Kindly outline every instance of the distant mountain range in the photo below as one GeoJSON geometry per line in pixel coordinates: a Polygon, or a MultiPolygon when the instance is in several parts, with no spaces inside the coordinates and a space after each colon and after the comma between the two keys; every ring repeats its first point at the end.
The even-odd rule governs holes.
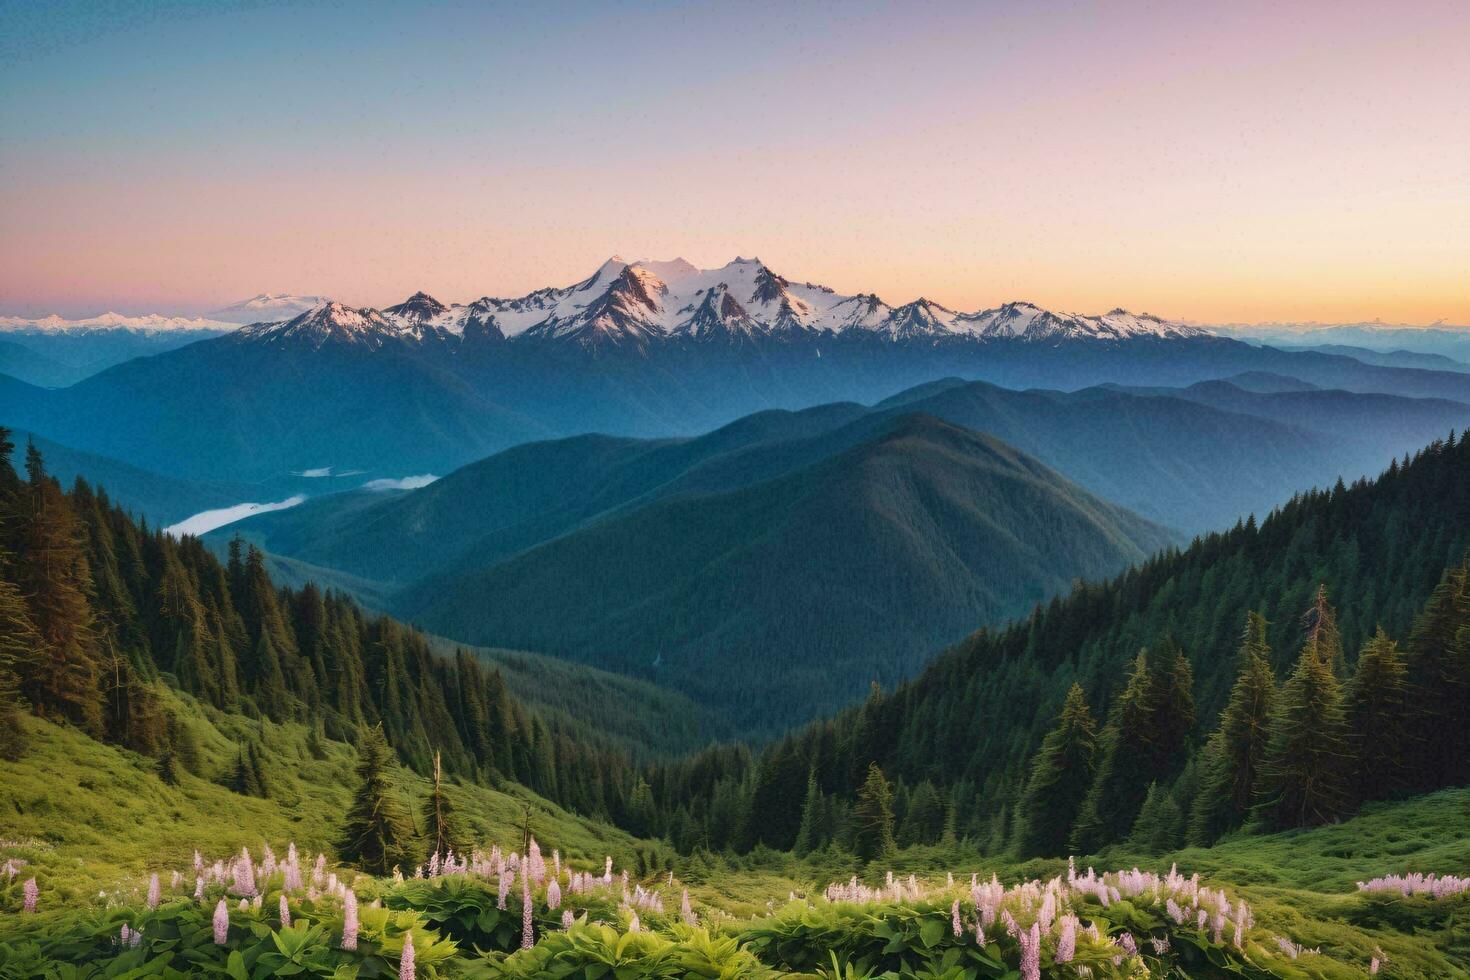
{"type": "MultiPolygon", "coordinates": [[[[1014,388],[1078,389],[1101,384],[1178,387],[1248,373],[1286,375],[1318,387],[1470,402],[1470,374],[1381,364],[1315,351],[1283,351],[1210,335],[1194,326],[1119,310],[1097,316],[1054,313],[1020,302],[967,314],[921,299],[893,307],[872,294],[849,295],[782,276],[753,258],[702,271],[683,261],[626,263],[615,258],[575,285],[449,306],[421,292],[385,309],[355,309],[334,302],[116,365],[59,391],[0,377],[0,418],[77,449],[106,455],[167,476],[260,484],[264,500],[290,473],[330,467],[384,474],[443,473],[518,443],[591,431],[642,437],[697,434],[764,408],[792,409],[846,400],[870,403],[947,375],[1014,388]]],[[[319,298],[263,295],[215,315],[286,312],[319,298]]]]}
{"type": "Polygon", "coordinates": [[[107,313],[94,317],[71,320],[54,315],[38,318],[0,317],[0,372],[32,385],[49,388],[66,387],[114,365],[136,358],[175,349],[199,340],[218,337],[236,326],[210,319],[160,315],[135,316],[107,313]]]}

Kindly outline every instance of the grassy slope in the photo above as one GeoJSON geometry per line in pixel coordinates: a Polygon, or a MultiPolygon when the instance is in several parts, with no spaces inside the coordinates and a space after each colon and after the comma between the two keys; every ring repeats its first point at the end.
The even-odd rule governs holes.
{"type": "MultiPolygon", "coordinates": [[[[150,871],[189,866],[195,848],[211,858],[226,857],[247,845],[255,849],[268,842],[280,853],[289,840],[308,851],[330,850],[354,787],[355,751],[347,744],[326,741],[327,759],[317,760],[306,750],[307,732],[302,726],[263,723],[273,798],[263,800],[237,795],[205,778],[185,773],[178,787],[163,784],[151,759],[89,739],[69,728],[26,717],[32,748],[19,762],[0,761],[0,854],[28,859],[53,897],[73,903],[104,890],[138,888],[150,871]]],[[[513,783],[500,790],[457,782],[448,789],[468,836],[485,844],[519,845],[523,815],[529,806],[532,832],[581,866],[600,867],[605,854],[636,868],[640,842],[613,827],[570,814],[513,783]]],[[[234,751],[233,735],[257,729],[257,723],[239,716],[207,712],[191,701],[177,705],[204,744],[202,771],[209,777],[225,770],[234,751]]],[[[428,787],[423,779],[399,770],[400,796],[416,810],[428,787]]]]}
{"type": "MultiPolygon", "coordinates": [[[[266,726],[265,737],[274,758],[275,797],[267,801],[239,797],[199,777],[186,775],[180,787],[164,786],[147,759],[88,739],[67,728],[27,718],[33,748],[20,763],[0,762],[0,855],[26,858],[43,884],[43,903],[53,908],[94,902],[101,891],[122,901],[139,901],[149,871],[186,866],[194,847],[213,857],[269,841],[280,851],[289,839],[309,850],[329,847],[350,792],[353,751],[342,743],[328,743],[327,759],[314,760],[306,750],[306,732],[298,726],[266,726]]],[[[1334,827],[1262,837],[1238,837],[1209,850],[1187,849],[1161,858],[1115,850],[1094,859],[1098,868],[1140,867],[1164,870],[1171,862],[1247,898],[1263,927],[1329,954],[1334,963],[1315,957],[1302,976],[1351,976],[1381,949],[1389,958],[1391,977],[1470,976],[1470,902],[1369,897],[1355,892],[1355,881],[1391,872],[1463,873],[1470,868],[1470,790],[1459,790],[1368,809],[1355,819],[1334,827]]],[[[847,855],[822,854],[801,862],[788,855],[758,854],[728,862],[721,858],[680,861],[678,878],[689,884],[698,908],[720,910],[739,919],[781,908],[790,892],[805,894],[861,871],[847,855]]],[[[570,815],[514,786],[502,791],[456,784],[451,793],[472,834],[483,843],[516,844],[523,805],[531,805],[533,832],[582,867],[599,866],[604,853],[636,869],[639,842],[612,828],[570,815]]],[[[997,873],[1006,882],[1063,872],[1060,861],[1034,861],[1018,865],[960,849],[916,848],[897,855],[891,867],[904,874],[997,873]]],[[[211,716],[190,702],[180,704],[204,744],[207,770],[223,769],[232,749],[231,734],[256,723],[236,716],[211,716]]],[[[405,774],[399,786],[406,800],[422,798],[423,782],[405,774]]],[[[866,875],[882,880],[875,866],[866,875]]]]}

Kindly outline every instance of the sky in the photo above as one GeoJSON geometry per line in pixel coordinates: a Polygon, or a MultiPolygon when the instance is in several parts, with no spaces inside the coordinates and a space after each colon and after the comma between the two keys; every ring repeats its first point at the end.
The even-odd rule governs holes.
{"type": "Polygon", "coordinates": [[[355,305],[389,305],[422,288],[447,302],[510,295],[584,279],[607,257],[685,258],[705,268],[755,254],[779,274],[902,303],[922,295],[957,310],[1025,299],[1053,309],[1097,313],[1117,306],[1203,322],[1310,321],[1470,322],[1470,3],[1455,2],[1007,3],[309,3],[0,2],[0,314],[201,313],[264,291],[329,295],[355,305]]]}

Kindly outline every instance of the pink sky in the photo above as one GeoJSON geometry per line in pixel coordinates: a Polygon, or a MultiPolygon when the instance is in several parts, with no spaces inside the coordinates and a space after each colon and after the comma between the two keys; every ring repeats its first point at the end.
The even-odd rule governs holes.
{"type": "Polygon", "coordinates": [[[203,311],[264,291],[327,294],[355,304],[386,305],[422,288],[449,302],[577,281],[609,255],[686,258],[705,267],[755,253],[779,273],[902,302],[920,295],[966,310],[1016,299],[1091,313],[1117,306],[1203,321],[1352,320],[1470,321],[1470,3],[951,5],[698,8],[628,5],[535,12],[452,7],[343,22],[328,9],[240,10],[169,21],[144,18],[82,30],[37,22],[21,26],[48,42],[6,52],[0,84],[0,313],[203,311]]]}

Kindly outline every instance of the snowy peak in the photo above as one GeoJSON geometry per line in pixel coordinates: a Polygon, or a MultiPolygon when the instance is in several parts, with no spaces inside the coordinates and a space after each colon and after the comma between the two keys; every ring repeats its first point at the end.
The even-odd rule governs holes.
{"type": "Polygon", "coordinates": [[[333,300],[284,322],[254,324],[244,328],[235,335],[238,339],[276,344],[301,344],[317,350],[329,344],[354,346],[376,349],[403,336],[402,325],[378,311],[370,309],[353,309],[333,300]]]}
{"type": "Polygon", "coordinates": [[[953,333],[957,313],[923,297],[903,306],[893,309],[880,329],[896,338],[931,337],[942,336],[953,333]]]}
{"type": "Polygon", "coordinates": [[[761,332],[761,326],[731,293],[727,284],[721,283],[711,289],[707,289],[692,316],[677,330],[697,339],[713,339],[720,338],[737,341],[753,337],[761,332]]]}
{"type": "Polygon", "coordinates": [[[207,314],[211,319],[237,324],[284,321],[314,309],[330,301],[328,297],[307,295],[263,293],[207,314]]]}
{"type": "Polygon", "coordinates": [[[437,318],[451,309],[425,292],[420,291],[396,306],[387,307],[383,312],[412,322],[422,323],[437,318]]]}

